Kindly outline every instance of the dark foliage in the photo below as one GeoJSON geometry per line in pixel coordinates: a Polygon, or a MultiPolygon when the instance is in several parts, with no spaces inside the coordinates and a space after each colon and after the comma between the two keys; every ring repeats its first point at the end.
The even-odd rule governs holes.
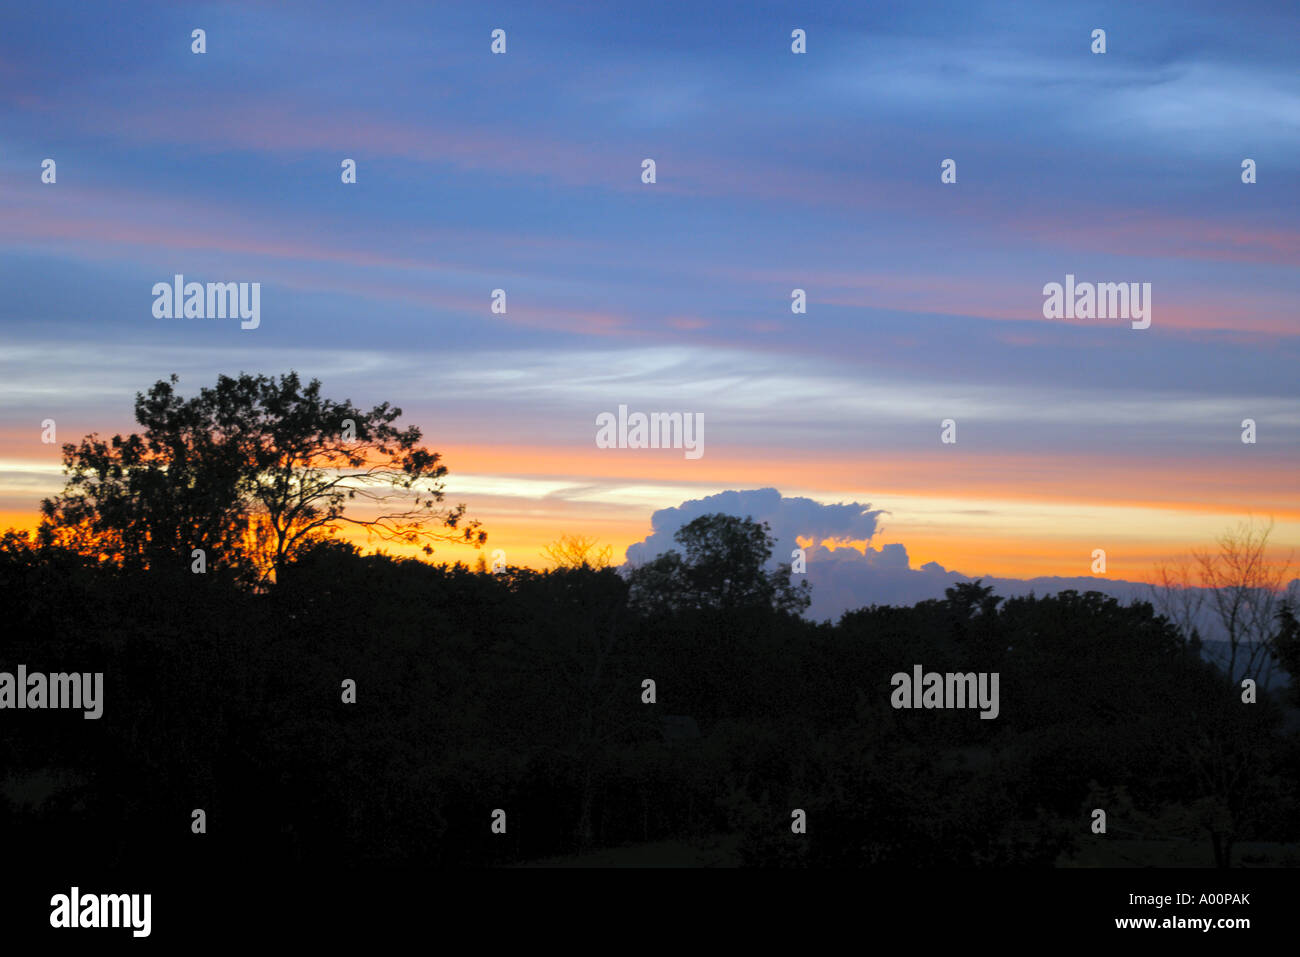
{"type": "Polygon", "coordinates": [[[497,865],[625,844],[731,838],[738,861],[757,866],[1045,866],[1100,840],[1088,831],[1091,808],[1109,808],[1110,836],[1188,842],[1226,864],[1236,842],[1296,839],[1297,748],[1272,697],[1245,706],[1146,604],[1126,607],[1095,593],[999,601],[976,583],[912,608],[872,607],[846,614],[837,625],[810,623],[789,612],[749,564],[764,558],[761,530],[723,523],[729,532],[760,536],[738,559],[687,549],[688,590],[663,602],[629,601],[629,583],[612,569],[509,570],[497,575],[380,556],[328,541],[298,551],[272,590],[249,590],[224,577],[96,564],[70,550],[7,536],[0,545],[0,581],[8,622],[0,669],[104,671],[106,710],[98,722],[74,713],[7,711],[0,746],[0,825],[9,855],[69,853],[102,861],[304,864],[378,861],[427,867],[497,865]],[[999,719],[981,721],[976,711],[894,710],[890,676],[920,663],[928,670],[1000,672],[999,719]],[[665,735],[664,715],[691,716],[700,735],[665,735]],[[193,808],[206,809],[209,834],[189,833],[193,808]],[[489,831],[494,807],[508,811],[507,835],[489,831]],[[808,834],[790,833],[794,808],[807,811],[808,834]],[[356,704],[340,701],[344,678],[357,683],[356,704]],[[641,702],[646,678],[656,681],[657,704],[641,702]],[[739,568],[745,601],[719,575],[735,580],[739,568]]]}

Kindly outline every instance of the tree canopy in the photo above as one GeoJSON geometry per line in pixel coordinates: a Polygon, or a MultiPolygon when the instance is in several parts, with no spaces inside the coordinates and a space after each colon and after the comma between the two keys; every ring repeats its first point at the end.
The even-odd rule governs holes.
{"type": "Polygon", "coordinates": [[[768,569],[775,541],[767,524],[720,513],[699,516],[673,535],[685,554],[671,549],[631,572],[631,601],[643,608],[734,610],[744,608],[765,608],[794,613],[802,612],[811,603],[810,587],[805,580],[797,586],[790,581],[791,569],[789,563],[768,569]]]}
{"type": "Polygon", "coordinates": [[[59,495],[42,501],[39,540],[128,567],[187,569],[193,549],[202,549],[210,563],[250,582],[268,582],[302,549],[351,525],[391,541],[422,545],[427,554],[437,541],[480,544],[487,539],[478,522],[464,520],[465,506],[443,507],[445,466],[437,453],[424,448],[419,427],[395,425],[403,410],[384,403],[367,410],[322,396],[319,379],[303,384],[295,371],[278,377],[258,375],[220,376],[215,386],[186,399],[177,393],[175,374],[136,396],[135,417],[143,431],[105,441],[95,433],[62,448],[67,484],[59,495]]]}

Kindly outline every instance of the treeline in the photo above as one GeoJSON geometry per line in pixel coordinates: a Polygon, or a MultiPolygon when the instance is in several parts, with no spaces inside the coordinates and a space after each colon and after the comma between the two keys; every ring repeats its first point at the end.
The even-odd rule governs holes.
{"type": "Polygon", "coordinates": [[[584,565],[544,572],[513,568],[498,573],[362,554],[342,543],[315,543],[278,567],[275,585],[253,589],[230,576],[194,573],[182,562],[150,569],[100,564],[10,533],[0,545],[0,590],[7,604],[0,670],[103,671],[104,717],[90,722],[76,712],[0,711],[0,829],[9,856],[37,853],[143,866],[408,865],[427,868],[506,865],[654,842],[724,846],[730,862],[756,866],[1048,866],[1074,861],[1163,865],[1171,847],[1189,848],[1207,864],[1242,863],[1241,846],[1295,842],[1300,835],[1300,739],[1286,720],[1288,704],[1260,689],[1254,703],[1147,605],[1124,606],[1095,592],[1001,601],[976,582],[911,608],[867,607],[821,625],[798,617],[807,594],[767,567],[771,540],[752,522],[710,515],[682,531],[677,550],[629,575],[584,565]],[[891,676],[924,671],[999,674],[998,718],[981,720],[978,709],[895,709],[891,676]],[[193,810],[205,811],[206,834],[192,833],[193,810]],[[493,810],[505,810],[505,834],[492,832],[493,810]],[[1106,834],[1094,833],[1095,809],[1106,811],[1106,834]],[[795,809],[806,814],[806,834],[791,829],[795,809]]]}

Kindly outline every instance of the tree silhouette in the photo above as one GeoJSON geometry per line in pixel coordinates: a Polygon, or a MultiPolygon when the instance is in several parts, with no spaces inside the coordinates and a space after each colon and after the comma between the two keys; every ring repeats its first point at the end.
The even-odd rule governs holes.
{"type": "Polygon", "coordinates": [[[584,568],[601,569],[609,566],[612,558],[612,545],[598,547],[597,539],[583,535],[565,535],[544,547],[544,554],[560,568],[584,568]]]}
{"type": "Polygon", "coordinates": [[[1170,564],[1157,566],[1157,583],[1150,588],[1157,609],[1175,624],[1194,650],[1200,650],[1202,625],[1228,646],[1223,678],[1232,687],[1248,676],[1267,685],[1277,654],[1274,635],[1283,610],[1297,601],[1296,583],[1289,580],[1294,570],[1293,555],[1271,557],[1269,541],[1275,522],[1252,519],[1242,522],[1219,537],[1214,548],[1197,549],[1170,564]]]}
{"type": "MultiPolygon", "coordinates": [[[[276,867],[336,868],[338,861],[450,868],[608,855],[640,861],[714,860],[755,866],[924,867],[1168,866],[1173,863],[1295,862],[1289,846],[1300,834],[1300,741],[1273,691],[1261,685],[1256,705],[1224,685],[1223,663],[1190,656],[1177,628],[1150,607],[1088,591],[998,599],[980,582],[957,582],[941,600],[855,609],[833,624],[781,613],[782,589],[766,530],[751,521],[711,516],[678,534],[678,550],[626,578],[612,569],[568,568],[476,574],[469,566],[362,553],[340,535],[297,547],[268,597],[219,578],[167,580],[157,568],[107,566],[15,531],[0,535],[0,594],[17,596],[6,619],[5,658],[39,671],[74,666],[112,676],[108,720],[93,723],[6,712],[19,733],[0,735],[0,824],[15,855],[175,872],[187,866],[240,875],[251,858],[276,867]],[[892,708],[891,676],[918,663],[938,672],[999,672],[1000,717],[984,721],[972,710],[892,708]],[[222,828],[219,841],[176,841],[178,796],[195,794],[222,828]],[[491,835],[484,825],[484,794],[512,812],[509,838],[491,835]],[[1086,812],[1105,806],[1117,841],[1092,839],[1086,812]],[[786,824],[798,807],[817,825],[796,837],[786,824]],[[650,601],[629,607],[630,591],[667,583],[650,601]],[[358,699],[341,701],[342,679],[355,679],[358,699]],[[655,680],[656,700],[643,698],[645,679],[655,680]]],[[[1276,647],[1289,671],[1300,658],[1293,604],[1285,603],[1274,628],[1276,647]]],[[[169,521],[191,506],[182,496],[169,521]]]]}
{"type": "Polygon", "coordinates": [[[193,549],[202,549],[241,578],[262,583],[272,580],[300,549],[351,525],[392,541],[423,545],[427,554],[435,541],[461,541],[478,545],[487,539],[478,522],[463,522],[465,506],[443,508],[445,467],[438,454],[421,447],[421,429],[394,425],[402,410],[384,403],[367,411],[322,397],[318,379],[303,385],[295,371],[279,377],[245,375],[219,377],[216,385],[187,400],[175,392],[175,374],[136,397],[135,417],[145,431],[104,441],[94,434],[62,448],[67,484],[59,495],[43,501],[40,540],[122,565],[147,568],[184,568],[193,549]]]}
{"type": "Polygon", "coordinates": [[[1291,556],[1281,561],[1270,561],[1267,551],[1274,522],[1258,523],[1252,519],[1221,535],[1214,550],[1204,549],[1193,552],[1202,585],[1207,589],[1208,602],[1229,644],[1229,659],[1225,671],[1227,683],[1234,686],[1242,677],[1253,677],[1267,684],[1275,654],[1273,642],[1278,616],[1288,597],[1288,581],[1293,567],[1291,556]]]}
{"type": "Polygon", "coordinates": [[[720,513],[701,516],[676,531],[674,539],[685,551],[685,556],[672,549],[633,571],[630,578],[632,604],[642,608],[731,610],[756,607],[797,613],[810,605],[810,587],[805,580],[797,587],[791,583],[789,563],[770,571],[766,567],[775,543],[767,524],[720,513]]]}

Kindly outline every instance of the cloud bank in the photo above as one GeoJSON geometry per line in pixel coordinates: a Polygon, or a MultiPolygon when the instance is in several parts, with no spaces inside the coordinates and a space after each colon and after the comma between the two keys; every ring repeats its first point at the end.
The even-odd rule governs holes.
{"type": "MultiPolygon", "coordinates": [[[[803,543],[813,601],[806,615],[816,620],[835,620],[846,611],[871,605],[911,605],[923,600],[943,598],[945,589],[971,578],[932,561],[913,569],[905,545],[896,543],[874,547],[870,544],[880,527],[878,519],[885,511],[860,502],[825,504],[804,497],[785,497],[776,489],[730,490],[656,511],[652,517],[652,534],[626,549],[627,566],[641,564],[675,547],[674,532],[701,515],[719,512],[768,523],[776,542],[771,564],[790,562],[792,551],[803,543]]],[[[981,580],[1005,597],[1053,593],[1069,589],[1098,591],[1124,601],[1149,598],[1149,588],[1144,583],[1084,576],[1013,579],[984,576],[981,580]]]]}

